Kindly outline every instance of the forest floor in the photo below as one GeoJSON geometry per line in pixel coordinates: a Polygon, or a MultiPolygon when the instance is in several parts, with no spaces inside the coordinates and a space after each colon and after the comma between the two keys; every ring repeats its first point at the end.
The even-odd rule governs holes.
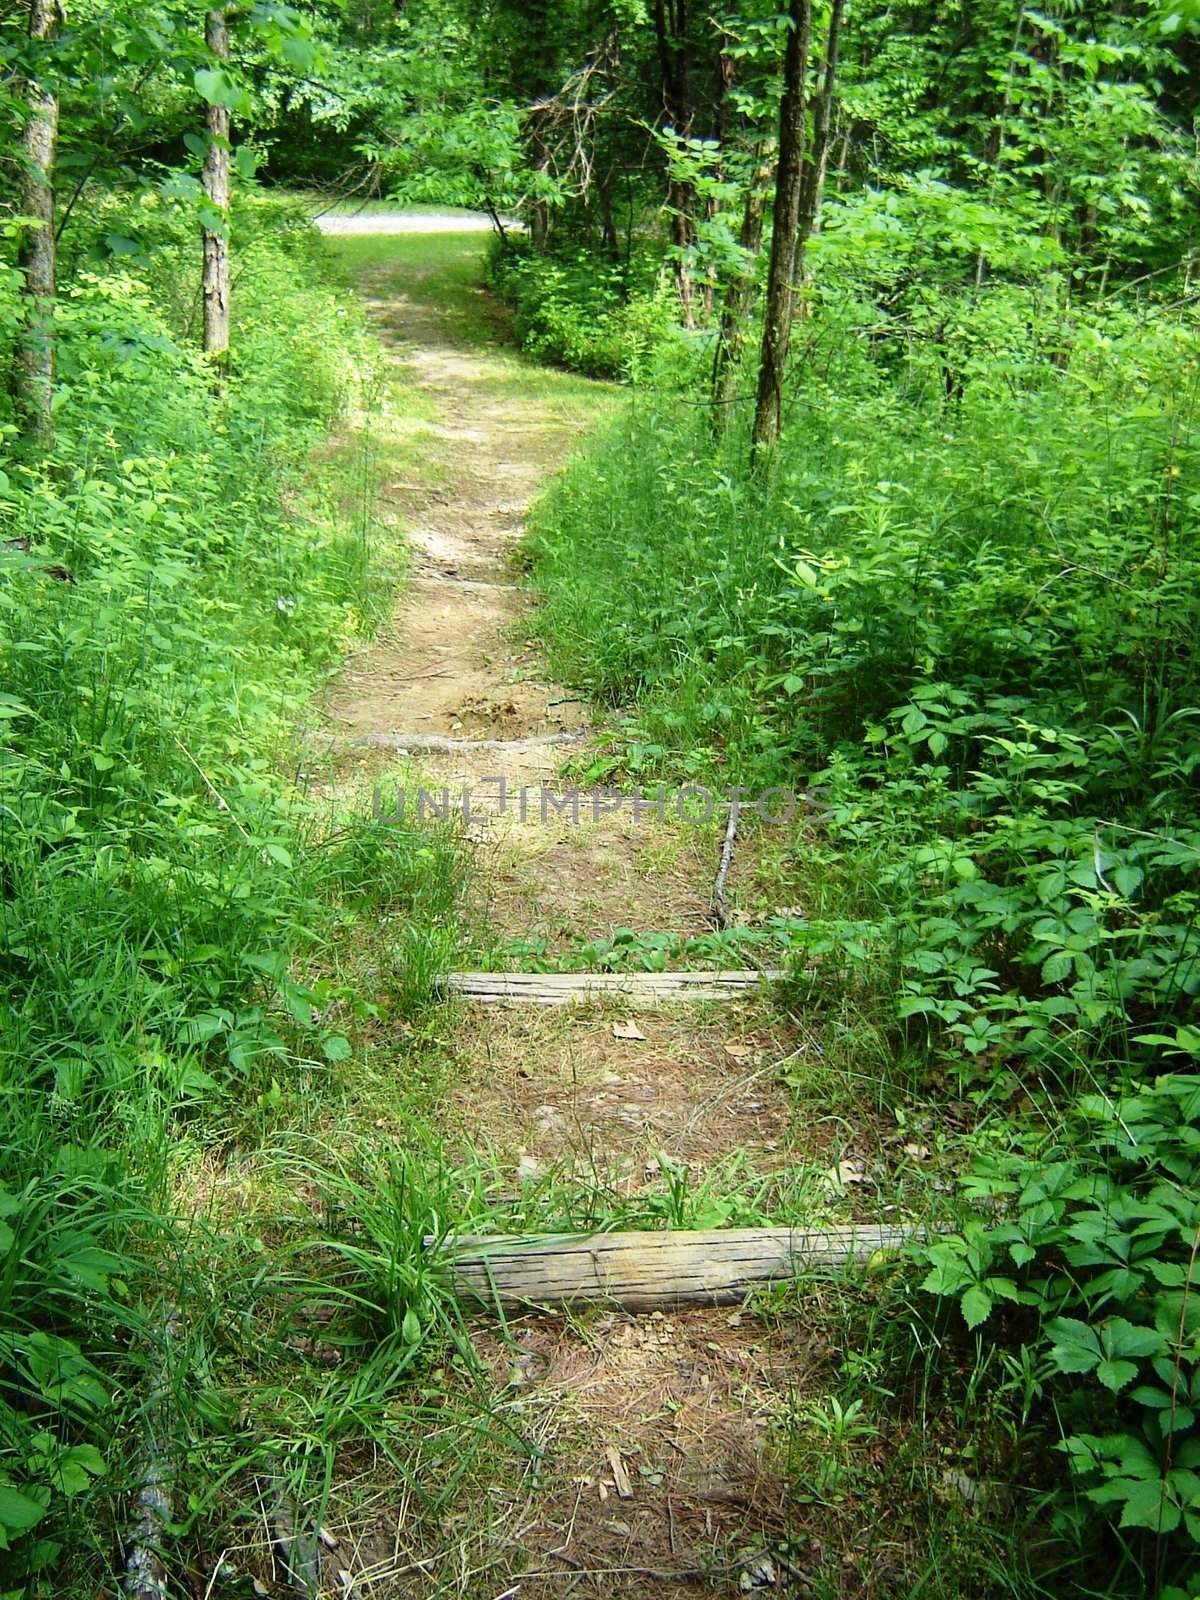
{"type": "MultiPolygon", "coordinates": [[[[575,822],[539,802],[543,790],[559,796],[601,736],[582,701],[547,677],[529,633],[531,597],[521,583],[520,545],[526,512],[541,487],[619,398],[617,391],[524,362],[507,341],[502,315],[477,286],[479,241],[446,236],[338,239],[335,247],[365,298],[389,361],[421,402],[398,457],[409,464],[383,487],[383,515],[410,548],[407,584],[391,622],[331,682],[321,707],[325,782],[337,802],[405,787],[410,812],[418,787],[473,797],[463,830],[472,859],[463,966],[510,967],[533,948],[544,968],[585,941],[705,930],[724,821],[695,824],[620,811],[575,822]],[[524,817],[497,802],[499,780],[532,796],[524,817]]],[[[858,1563],[854,1522],[795,1504],[796,1474],[811,1449],[823,1480],[846,1440],[827,1441],[804,1420],[823,1404],[837,1356],[819,1285],[806,1290],[806,1315],[787,1315],[793,1291],[774,1291],[746,1309],[688,1309],[636,1316],[606,1308],[468,1322],[487,1393],[488,1447],[474,1452],[449,1514],[424,1515],[420,1482],[391,1480],[368,1446],[348,1453],[325,1516],[339,1543],[328,1576],[361,1594],[506,1596],[696,1595],[792,1586],[811,1568],[858,1563]]],[[[903,1163],[895,1127],[855,1127],[818,1112],[821,1043],[764,992],[744,1001],[666,1006],[631,1014],[619,998],[551,1009],[444,1004],[423,1027],[421,1065],[389,1056],[386,1035],[374,1047],[370,1092],[347,1111],[347,1131],[402,1146],[414,1104],[445,1144],[498,1166],[517,1195],[531,1184],[581,1196],[590,1214],[634,1214],[683,1227],[798,1215],[827,1223],[880,1214],[873,1171],[903,1163]]],[[[767,915],[788,897],[781,845],[761,832],[741,845],[730,886],[735,919],[767,915]]],[[[444,1474],[459,1448],[450,1421],[419,1471],[444,1474]]],[[[356,957],[364,973],[386,966],[386,927],[356,957]]],[[[848,1584],[845,1592],[888,1592],[880,1569],[848,1584]]]]}

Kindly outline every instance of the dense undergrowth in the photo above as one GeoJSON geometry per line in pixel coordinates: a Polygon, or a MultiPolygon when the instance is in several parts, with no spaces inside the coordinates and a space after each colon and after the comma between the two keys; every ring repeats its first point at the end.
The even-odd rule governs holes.
{"type": "MultiPolygon", "coordinates": [[[[56,1594],[102,1581],[137,1517],[122,1495],[168,1462],[192,1491],[181,1533],[233,1469],[261,1462],[270,1428],[231,1416],[215,1375],[231,1324],[257,1270],[253,1241],[237,1241],[176,1200],[173,1150],[198,1123],[218,1146],[261,1133],[281,1100],[318,1097],[351,1049],[333,1018],[368,1014],[371,1006],[344,984],[326,946],[345,906],[403,909],[415,943],[449,914],[456,870],[450,847],[428,831],[420,838],[322,809],[284,765],[291,732],[321,671],[378,617],[388,589],[371,574],[370,441],[311,456],[326,427],[375,386],[377,357],[355,304],[332,284],[301,211],[249,196],[238,201],[235,363],[220,394],[195,346],[197,250],[190,212],[153,193],[105,201],[65,234],[72,267],[59,309],[59,380],[54,451],[34,462],[15,455],[0,479],[0,1267],[0,1589],[18,1594],[54,1565],[56,1594]]],[[[266,1344],[241,1330],[239,1356],[258,1350],[270,1370],[273,1323],[256,1311],[266,1344]]],[[[7,270],[0,299],[0,344],[12,338],[15,275],[7,270]]]]}
{"type": "Polygon", "coordinates": [[[522,348],[535,360],[558,364],[594,377],[640,381],[653,371],[655,352],[680,335],[673,290],[656,254],[644,247],[629,251],[621,262],[583,247],[565,247],[550,253],[535,253],[523,238],[510,236],[493,240],[487,259],[486,282],[514,310],[513,331],[522,348]]]}
{"type": "MultiPolygon", "coordinates": [[[[793,860],[809,901],[795,943],[797,999],[810,1008],[854,1006],[866,1059],[883,1061],[885,1102],[902,1110],[910,1093],[955,1092],[975,1107],[980,1129],[963,1233],[924,1250],[925,1290],[959,1303],[978,1356],[973,1385],[1022,1426],[1008,1469],[1057,1447],[1059,1487],[1026,1488],[1019,1512],[1043,1562],[1093,1593],[1169,1592],[1196,1579],[1200,1304],[1193,1291],[1200,1223],[1196,1186],[1200,869],[1200,546],[1200,440],[1193,312],[1071,306],[1052,287],[996,284],[929,309],[939,339],[900,338],[854,294],[828,294],[803,327],[790,378],[788,430],[767,471],[751,472],[745,417],[715,426],[700,383],[675,364],[549,493],[530,538],[544,636],[557,670],[612,708],[633,706],[607,768],[814,792],[793,860]]],[[[986,1423],[965,1408],[960,1433],[995,1427],[992,1401],[986,1423]]]]}

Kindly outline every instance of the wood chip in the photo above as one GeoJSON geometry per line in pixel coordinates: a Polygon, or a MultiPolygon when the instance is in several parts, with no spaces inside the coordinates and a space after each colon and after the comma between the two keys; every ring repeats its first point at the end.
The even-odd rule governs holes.
{"type": "Polygon", "coordinates": [[[613,1475],[614,1482],[619,1498],[627,1500],[633,1498],[633,1490],[631,1481],[625,1468],[619,1451],[611,1445],[606,1452],[606,1457],[613,1475]]]}
{"type": "Polygon", "coordinates": [[[631,1018],[613,1024],[611,1030],[614,1037],[619,1040],[644,1041],[646,1036],[631,1018]]]}

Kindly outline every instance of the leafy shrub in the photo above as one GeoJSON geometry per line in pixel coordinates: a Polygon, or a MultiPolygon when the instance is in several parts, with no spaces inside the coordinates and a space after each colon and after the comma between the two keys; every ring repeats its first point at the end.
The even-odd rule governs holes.
{"type": "MultiPolygon", "coordinates": [[[[1023,1406],[1062,1431],[1058,1447],[1096,1520],[1113,1519],[1126,1539],[1139,1543],[1142,1567],[1191,1595],[1200,1576],[1200,1299],[1194,1287],[1200,1230],[1200,1079],[1173,1073],[1131,1093],[1083,1095],[1055,1136],[1028,1137],[1014,1153],[978,1159],[965,1191],[985,1215],[955,1236],[917,1248],[928,1269],[924,1288],[958,1300],[968,1325],[979,1329],[1015,1309],[1020,1317],[1009,1369],[1022,1375],[1023,1406]]],[[[1071,1494],[1064,1494],[1055,1518],[1060,1535],[1082,1539],[1071,1494]]],[[[1191,1037],[1190,1053],[1200,1056],[1200,1036],[1191,1037]]]]}
{"type": "Polygon", "coordinates": [[[535,359],[562,365],[595,377],[623,378],[636,382],[648,372],[657,350],[677,334],[671,291],[645,261],[628,268],[581,248],[568,253],[536,254],[521,240],[495,243],[488,256],[487,281],[515,309],[514,328],[522,347],[535,359]]]}
{"type": "Polygon", "coordinates": [[[1035,1065],[1065,1064],[1126,1038],[1132,1020],[1183,1013],[1200,990],[1194,740],[1200,685],[1190,641],[1200,628],[1194,524],[1199,457],[1185,330],[1166,321],[1146,328],[1115,317],[1082,336],[1067,371],[1045,361],[1028,385],[1000,393],[981,381],[950,406],[935,388],[903,392],[842,341],[837,315],[815,322],[798,371],[797,418],[768,483],[747,473],[741,433],[718,453],[699,408],[647,399],[554,488],[533,521],[532,548],[545,597],[542,626],[559,670],[611,703],[638,695],[640,744],[680,771],[724,762],[723,782],[813,781],[830,791],[826,822],[833,848],[861,856],[886,916],[879,938],[898,954],[897,1031],[946,1053],[966,1078],[1002,1088],[1035,1065]]]}

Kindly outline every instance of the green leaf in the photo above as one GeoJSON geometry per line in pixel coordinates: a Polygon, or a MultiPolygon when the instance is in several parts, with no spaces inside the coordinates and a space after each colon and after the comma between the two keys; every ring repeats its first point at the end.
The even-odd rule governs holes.
{"type": "Polygon", "coordinates": [[[101,1293],[107,1289],[110,1275],[121,1269],[122,1262],[111,1253],[95,1247],[85,1247],[57,1260],[57,1265],[69,1276],[84,1287],[101,1293]]]}
{"type": "Polygon", "coordinates": [[[246,100],[245,91],[231,79],[227,73],[218,69],[200,68],[193,73],[193,83],[197,92],[210,105],[222,106],[231,110],[244,109],[246,100]]]}
{"type": "Polygon", "coordinates": [[[32,709],[22,701],[10,694],[0,692],[0,719],[14,719],[22,716],[33,715],[32,709]]]}
{"type": "Polygon", "coordinates": [[[1050,985],[1062,982],[1070,975],[1072,968],[1072,959],[1070,955],[1061,951],[1053,954],[1044,961],[1041,968],[1041,974],[1043,981],[1050,985]]]}
{"type": "Polygon", "coordinates": [[[401,1339],[407,1346],[414,1346],[420,1341],[422,1333],[421,1322],[416,1312],[410,1307],[406,1311],[402,1320],[401,1329],[401,1339]]]}
{"type": "Polygon", "coordinates": [[[1120,1527],[1143,1527],[1159,1533],[1170,1533],[1179,1525],[1181,1515],[1179,1508],[1168,1496],[1161,1476],[1152,1477],[1116,1478],[1087,1492],[1090,1499],[1100,1504],[1123,1503],[1120,1527]]]}
{"type": "Polygon", "coordinates": [[[0,1547],[7,1548],[6,1536],[20,1536],[38,1523],[46,1513],[47,1508],[35,1500],[7,1484],[0,1484],[0,1542],[0,1547]]]}
{"type": "Polygon", "coordinates": [[[322,1042],[322,1050],[327,1060],[334,1063],[348,1059],[352,1053],[349,1041],[343,1036],[334,1034],[326,1037],[322,1042]]]}
{"type": "Polygon", "coordinates": [[[1165,1348],[1164,1336],[1152,1327],[1135,1325],[1124,1317],[1113,1316],[1104,1323],[1101,1334],[1102,1347],[1109,1356],[1144,1358],[1162,1354],[1165,1348]]]}
{"type": "Polygon", "coordinates": [[[1064,1373],[1085,1373],[1093,1371],[1101,1359],[1099,1338],[1087,1324],[1072,1318],[1055,1318],[1046,1326],[1046,1334],[1053,1342],[1051,1356],[1058,1370],[1064,1373]]]}
{"type": "Polygon", "coordinates": [[[102,1455],[94,1446],[83,1444],[67,1448],[60,1453],[51,1471],[51,1479],[60,1490],[68,1496],[82,1492],[88,1488],[92,1478],[103,1475],[106,1471],[106,1464],[102,1455]]]}
{"type": "Polygon", "coordinates": [[[962,1297],[961,1306],[963,1315],[969,1328],[974,1329],[986,1321],[990,1314],[993,1306],[993,1299],[981,1285],[977,1284],[967,1290],[962,1297]]]}
{"type": "Polygon", "coordinates": [[[282,38],[280,45],[280,52],[286,63],[300,73],[309,73],[315,64],[315,49],[311,40],[300,35],[290,34],[282,38]]]}
{"type": "Polygon", "coordinates": [[[1100,1382],[1113,1393],[1118,1393],[1137,1377],[1138,1368],[1134,1363],[1122,1360],[1101,1360],[1096,1369],[1096,1375],[1100,1382]]]}

